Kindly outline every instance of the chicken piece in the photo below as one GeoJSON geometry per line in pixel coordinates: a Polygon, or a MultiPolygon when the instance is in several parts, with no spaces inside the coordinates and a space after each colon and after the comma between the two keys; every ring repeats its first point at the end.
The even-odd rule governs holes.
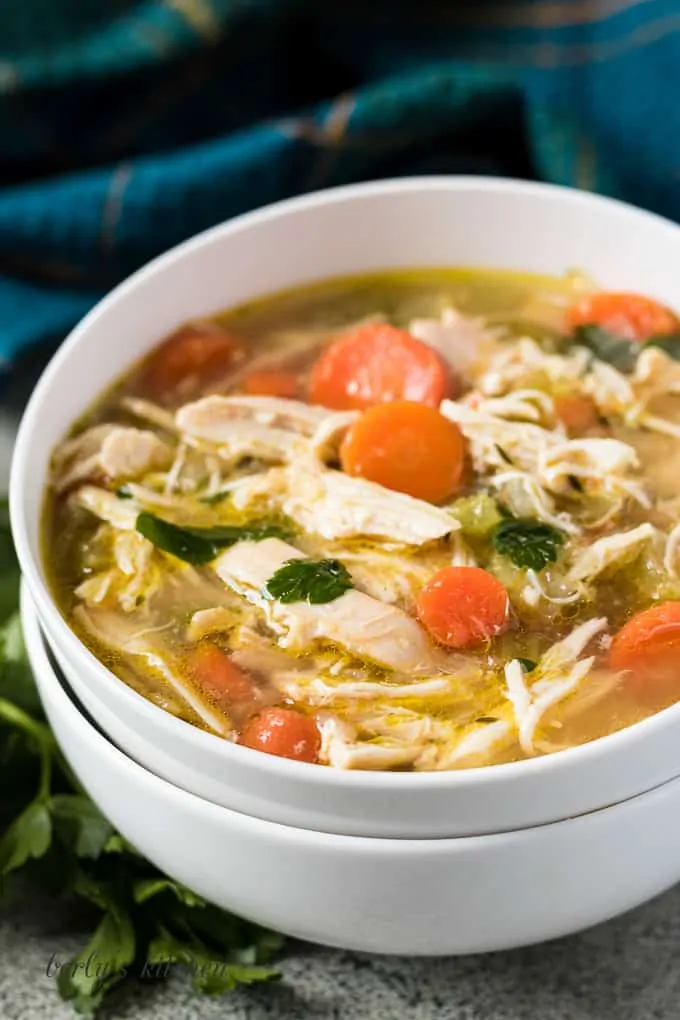
{"type": "Polygon", "coordinates": [[[121,401],[122,408],[141,420],[157,426],[171,434],[175,435],[178,431],[173,413],[145,399],[134,397],[124,397],[121,401]]]}
{"type": "Polygon", "coordinates": [[[231,630],[237,623],[239,619],[239,614],[223,605],[215,607],[196,611],[192,616],[187,627],[186,635],[189,642],[196,643],[206,637],[231,630]]]}
{"type": "Polygon", "coordinates": [[[77,490],[69,497],[72,503],[90,512],[102,520],[108,522],[115,528],[122,530],[135,530],[138,511],[134,505],[130,505],[130,501],[119,499],[115,494],[103,489],[87,485],[77,490]]]}
{"type": "Polygon", "coordinates": [[[592,639],[608,627],[606,617],[591,620],[579,626],[569,635],[547,651],[531,674],[525,674],[520,660],[513,660],[505,666],[506,695],[512,705],[518,732],[519,743],[525,753],[532,756],[535,752],[535,733],[545,713],[575,690],[590,671],[595,661],[594,656],[579,661],[579,657],[592,639]]]}
{"type": "Polygon", "coordinates": [[[394,545],[421,545],[444,537],[460,528],[459,522],[445,510],[423,501],[385,488],[375,483],[321,467],[308,461],[299,461],[285,468],[276,468],[241,482],[231,490],[232,505],[238,510],[268,507],[283,513],[313,535],[330,541],[357,538],[385,540],[394,545]]]}
{"type": "Polygon", "coordinates": [[[549,430],[531,422],[511,421],[483,410],[474,409],[461,402],[444,400],[440,407],[440,412],[459,426],[469,443],[474,468],[478,473],[487,474],[506,469],[510,466],[522,470],[531,471],[535,470],[541,451],[564,441],[563,433],[559,429],[549,430]]]}
{"type": "Polygon", "coordinates": [[[79,605],[74,612],[77,620],[96,641],[122,656],[141,659],[145,666],[171,687],[211,730],[222,736],[231,736],[232,729],[228,719],[194,689],[173,666],[171,654],[164,645],[157,629],[146,630],[135,627],[132,620],[123,618],[119,614],[101,609],[87,609],[79,605]]]}
{"type": "Polygon", "coordinates": [[[382,770],[403,767],[412,763],[419,753],[419,746],[410,746],[384,739],[379,742],[363,742],[357,739],[356,730],[347,723],[333,717],[329,717],[320,724],[321,741],[320,760],[335,768],[361,770],[382,770]]]}
{"type": "Polygon", "coordinates": [[[572,383],[575,388],[579,387],[591,358],[590,352],[578,347],[566,355],[550,354],[532,338],[523,338],[515,342],[506,342],[491,359],[475,385],[487,396],[499,396],[527,386],[540,386],[554,384],[562,385],[566,382],[572,383]]]}
{"type": "Polygon", "coordinates": [[[410,746],[417,745],[423,746],[430,742],[447,738],[450,734],[453,724],[435,719],[431,716],[403,706],[390,705],[375,711],[361,709],[359,712],[352,710],[352,721],[359,729],[362,735],[367,734],[369,738],[377,736],[388,737],[392,740],[402,742],[410,746]]]}
{"type": "Polygon", "coordinates": [[[512,744],[516,738],[513,725],[505,720],[500,719],[494,722],[475,725],[462,735],[458,734],[454,740],[447,745],[431,747],[417,759],[416,767],[437,770],[445,770],[453,768],[474,767],[488,764],[491,753],[512,744]]]}
{"type": "Polygon", "coordinates": [[[241,541],[224,552],[213,562],[212,567],[223,582],[263,610],[270,626],[281,635],[283,647],[303,650],[320,640],[340,646],[352,654],[404,673],[436,669],[435,654],[418,623],[401,610],[381,603],[362,592],[352,589],[331,602],[315,606],[306,602],[282,603],[263,594],[266,583],[275,572],[290,560],[305,558],[295,547],[274,538],[256,542],[241,541]]]}
{"type": "Polygon", "coordinates": [[[676,423],[659,417],[649,412],[648,407],[657,398],[669,395],[680,394],[680,365],[659,348],[651,347],[642,350],[638,356],[633,372],[629,375],[625,375],[614,367],[598,360],[593,360],[583,388],[590,394],[602,415],[620,418],[626,426],[634,428],[641,427],[675,437],[680,437],[680,426],[676,423]]]}
{"type": "Polygon", "coordinates": [[[235,424],[241,422],[296,433],[310,438],[326,419],[333,416],[333,412],[324,408],[307,404],[296,400],[262,396],[229,396],[211,395],[179,408],[175,417],[176,424],[181,432],[217,445],[228,444],[235,424]]]}
{"type": "Polygon", "coordinates": [[[471,394],[462,402],[482,414],[487,414],[510,421],[529,422],[545,426],[566,436],[560,423],[556,417],[554,401],[549,395],[539,390],[531,389],[515,390],[506,396],[483,399],[479,399],[478,393],[471,394]]]}
{"type": "Polygon", "coordinates": [[[639,467],[638,455],[633,447],[616,439],[606,438],[587,438],[570,440],[544,449],[539,455],[537,474],[543,487],[555,494],[573,494],[573,477],[578,479],[586,495],[601,495],[616,500],[628,496],[647,509],[651,504],[641,484],[628,476],[639,467]]]}
{"type": "Polygon", "coordinates": [[[627,532],[622,532],[600,538],[578,554],[568,573],[568,578],[573,581],[588,580],[622,569],[633,561],[647,544],[656,538],[657,532],[653,525],[645,523],[627,532]]]}
{"type": "Polygon", "coordinates": [[[527,472],[515,471],[507,471],[491,477],[490,484],[496,489],[503,504],[517,517],[531,517],[552,525],[570,535],[578,535],[582,530],[567,512],[557,512],[553,498],[541,487],[535,476],[527,472]]]}
{"type": "Polygon", "coordinates": [[[502,330],[488,326],[483,319],[464,315],[454,308],[445,308],[440,319],[415,319],[410,322],[408,330],[412,335],[436,351],[449,365],[457,375],[470,379],[477,367],[487,361],[496,348],[502,330]]]}
{"type": "Polygon", "coordinates": [[[347,430],[360,415],[359,411],[340,411],[329,415],[326,419],[319,424],[311,438],[311,452],[322,464],[333,460],[337,461],[339,457],[339,446],[347,430]]]}
{"type": "Polygon", "coordinates": [[[286,491],[281,506],[282,511],[304,529],[329,540],[347,539],[356,537],[385,539],[394,543],[419,546],[459,530],[460,523],[444,510],[421,500],[390,490],[370,481],[350,476],[334,470],[311,470],[301,464],[287,468],[283,477],[283,485],[286,491]]]}
{"type": "MultiPolygon", "coordinates": [[[[447,563],[439,548],[431,554],[423,551],[418,557],[376,546],[371,547],[363,544],[357,549],[349,543],[329,543],[323,540],[317,542],[313,536],[306,536],[299,540],[304,552],[313,557],[340,559],[350,571],[355,587],[384,603],[395,604],[410,611],[420,590],[437,570],[447,563]]],[[[455,565],[474,565],[465,555],[462,548],[455,547],[451,562],[455,565]]],[[[451,539],[456,542],[460,535],[454,534],[451,539]]]]}
{"type": "Polygon", "coordinates": [[[65,491],[83,480],[107,479],[114,482],[139,477],[151,471],[166,468],[173,460],[173,450],[152,432],[119,426],[101,425],[89,429],[75,438],[64,443],[55,451],[52,468],[53,484],[57,492],[65,491]]]}
{"type": "MultiPolygon", "coordinates": [[[[327,705],[335,702],[386,701],[400,701],[447,696],[451,695],[454,678],[450,676],[444,676],[427,679],[416,679],[399,683],[363,680],[323,679],[315,675],[301,676],[296,671],[277,674],[273,680],[281,692],[291,699],[314,705],[327,705]]],[[[462,678],[455,676],[455,683],[459,682],[462,678]]]]}

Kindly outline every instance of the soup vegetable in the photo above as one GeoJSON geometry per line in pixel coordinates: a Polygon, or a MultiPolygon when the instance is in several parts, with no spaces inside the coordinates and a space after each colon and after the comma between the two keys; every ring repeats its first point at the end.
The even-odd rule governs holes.
{"type": "Polygon", "coordinates": [[[674,313],[645,296],[602,292],[576,273],[557,280],[483,271],[433,270],[369,275],[295,290],[177,329],[111,390],[54,451],[45,525],[45,555],[61,610],[75,631],[118,676],[159,706],[228,740],[288,758],[349,769],[443,770],[503,763],[575,746],[640,720],[680,698],[680,492],[680,325],[674,313]]]}

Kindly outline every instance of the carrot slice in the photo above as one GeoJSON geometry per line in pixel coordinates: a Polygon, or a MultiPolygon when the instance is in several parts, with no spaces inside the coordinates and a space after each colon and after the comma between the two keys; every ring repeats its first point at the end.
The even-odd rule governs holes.
{"type": "Polygon", "coordinates": [[[592,398],[584,394],[574,393],[569,393],[554,397],[555,410],[558,417],[564,425],[570,435],[579,436],[598,424],[598,415],[597,408],[592,398]]]}
{"type": "Polygon", "coordinates": [[[451,566],[438,571],[423,588],[419,594],[416,605],[417,616],[434,640],[450,648],[463,649],[482,642],[501,632],[506,626],[508,621],[509,601],[507,592],[501,582],[491,574],[479,567],[451,566]]]}
{"type": "Polygon", "coordinates": [[[631,671],[626,681],[627,688],[639,696],[648,697],[667,703],[680,697],[680,602],[672,601],[659,604],[636,614],[621,629],[615,636],[609,651],[609,664],[612,669],[631,671]]]}
{"type": "Polygon", "coordinates": [[[271,754],[295,760],[314,763],[318,761],[321,743],[319,730],[314,720],[294,710],[283,708],[268,708],[250,720],[242,730],[238,742],[245,746],[271,754]]]}
{"type": "Polygon", "coordinates": [[[299,395],[300,387],[300,380],[297,374],[284,371],[256,371],[247,376],[244,381],[244,389],[249,395],[280,397],[293,399],[299,395]]]}
{"type": "Polygon", "coordinates": [[[672,334],[680,328],[680,323],[676,315],[669,309],[655,300],[638,294],[623,292],[597,292],[587,297],[569,309],[566,316],[567,326],[572,329],[583,325],[598,325],[612,333],[627,339],[642,342],[656,336],[672,334]]]}
{"type": "Polygon", "coordinates": [[[409,400],[437,407],[450,390],[449,373],[444,362],[436,352],[403,330],[387,324],[373,324],[360,327],[336,339],[322,354],[312,370],[309,388],[309,399],[313,403],[340,410],[351,409],[365,409],[379,403],[397,400],[409,400]]]}
{"type": "Polygon", "coordinates": [[[155,349],[143,367],[140,380],[140,386],[145,394],[157,400],[173,398],[177,399],[195,392],[224,375],[244,354],[241,344],[234,336],[212,323],[197,323],[183,326],[155,349]]]}
{"type": "Polygon", "coordinates": [[[426,405],[405,401],[396,401],[378,405],[366,411],[348,430],[340,448],[341,466],[346,473],[376,482],[388,488],[431,502],[440,502],[455,492],[460,485],[465,462],[465,440],[458,426],[446,418],[437,410],[426,405]]]}
{"type": "Polygon", "coordinates": [[[257,690],[245,674],[231,660],[227,654],[213,644],[199,645],[192,653],[187,664],[188,674],[204,692],[212,696],[219,701],[238,702],[248,702],[257,697],[257,690]]]}

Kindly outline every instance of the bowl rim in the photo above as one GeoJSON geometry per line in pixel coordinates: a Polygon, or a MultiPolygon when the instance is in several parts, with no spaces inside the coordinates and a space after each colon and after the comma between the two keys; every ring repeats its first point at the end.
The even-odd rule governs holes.
{"type": "Polygon", "coordinates": [[[136,288],[211,242],[295,213],[363,198],[424,192],[485,192],[503,196],[523,195],[552,200],[568,206],[604,208],[630,220],[651,221],[659,228],[676,235],[680,245],[680,226],[663,217],[616,199],[559,185],[508,178],[467,175],[429,175],[369,181],[326,189],[279,201],[222,222],[191,237],[149,261],[117,285],[81,319],[50,358],[27,403],[18,430],[11,463],[9,497],[11,529],[23,575],[40,619],[45,618],[53,643],[59,644],[71,659],[94,671],[102,683],[114,683],[124,703],[133,711],[176,736],[178,741],[254,768],[286,779],[347,790],[390,791],[417,787],[433,789],[510,784],[523,778],[568,770],[573,763],[593,764],[617,748],[644,742],[664,727],[680,725],[680,702],[619,731],[555,753],[509,763],[456,770],[408,772],[341,770],[280,758],[247,748],[179,719],[137,693],[114,674],[84,644],[66,622],[41,574],[38,559],[33,557],[23,507],[24,493],[30,469],[30,447],[42,410],[64,361],[68,360],[99,320],[136,288]]]}
{"type": "Polygon", "coordinates": [[[520,843],[544,830],[553,831],[609,820],[614,812],[620,814],[634,807],[646,797],[664,796],[674,785],[680,790],[680,776],[673,777],[649,790],[622,801],[573,817],[560,819],[525,828],[471,835],[447,837],[396,838],[332,833],[300,827],[247,814],[215,803],[159,777],[120,749],[83,714],[53,669],[48,657],[46,639],[42,632],[38,613],[26,583],[21,581],[21,622],[26,634],[31,669],[42,678],[36,681],[42,701],[42,687],[49,683],[51,697],[61,702],[60,710],[72,716],[77,726],[81,727],[94,753],[93,760],[104,753],[114,762],[116,769],[133,775],[156,791],[161,790],[176,803],[189,800],[218,820],[231,820],[255,833],[276,830],[279,837],[319,848],[348,850],[363,853],[367,850],[378,851],[389,856],[402,856],[416,850],[432,856],[490,848],[495,843],[520,843]]]}

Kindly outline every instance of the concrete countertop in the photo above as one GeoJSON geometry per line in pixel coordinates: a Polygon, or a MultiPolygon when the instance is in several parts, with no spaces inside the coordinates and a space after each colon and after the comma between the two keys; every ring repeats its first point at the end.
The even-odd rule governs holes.
{"type": "MultiPolygon", "coordinates": [[[[624,917],[570,938],[532,948],[486,956],[426,960],[374,957],[326,950],[291,942],[279,963],[284,975],[281,984],[238,991],[213,1000],[192,993],[187,977],[178,974],[161,983],[133,984],[113,993],[99,1020],[403,1020],[680,1020],[680,892],[678,888],[624,917]]],[[[24,893],[0,910],[0,1017],[4,1020],[73,1020],[72,1007],[61,1002],[46,968],[52,955],[67,957],[83,945],[78,923],[65,906],[59,907],[24,893]]]]}

